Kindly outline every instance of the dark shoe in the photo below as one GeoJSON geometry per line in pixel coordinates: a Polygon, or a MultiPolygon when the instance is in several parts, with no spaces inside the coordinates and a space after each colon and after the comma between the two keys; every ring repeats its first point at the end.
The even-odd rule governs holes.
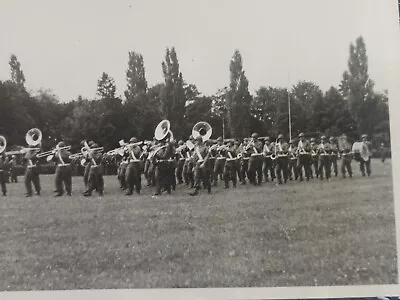
{"type": "Polygon", "coordinates": [[[32,197],[32,194],[27,193],[26,192],[25,197],[32,197]]]}
{"type": "Polygon", "coordinates": [[[194,190],[193,192],[189,193],[190,196],[194,196],[198,195],[198,190],[194,190]]]}
{"type": "Polygon", "coordinates": [[[58,193],[54,196],[56,197],[60,197],[63,196],[63,193],[58,193]]]}
{"type": "Polygon", "coordinates": [[[36,192],[37,197],[38,196],[42,195],[41,194],[40,191],[36,192]]]}

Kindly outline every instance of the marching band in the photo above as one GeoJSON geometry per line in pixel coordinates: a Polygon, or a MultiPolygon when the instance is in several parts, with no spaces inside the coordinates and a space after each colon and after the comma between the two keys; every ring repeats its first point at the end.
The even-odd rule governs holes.
{"type": "MultiPolygon", "coordinates": [[[[345,134],[338,138],[321,136],[319,145],[313,137],[308,141],[303,133],[299,134],[297,143],[291,140],[287,142],[281,133],[273,143],[269,137],[259,137],[257,133],[253,133],[250,138],[240,141],[236,139],[225,140],[220,137],[211,141],[212,127],[206,122],[199,122],[192,128],[192,134],[186,142],[180,140],[176,143],[168,120],[162,120],[156,128],[153,141],[140,141],[134,136],[126,143],[121,139],[119,147],[104,153],[104,149],[92,141],[83,141],[81,151],[75,154],[70,153],[71,146],[67,146],[63,141],[59,142],[53,150],[41,152],[42,132],[36,128],[29,130],[25,137],[28,147],[21,150],[6,152],[7,140],[0,135],[0,183],[2,194],[7,196],[6,177],[6,169],[16,165],[15,155],[23,155],[25,174],[26,197],[31,197],[34,189],[37,195],[41,194],[40,175],[40,164],[43,158],[56,164],[55,179],[55,196],[72,195],[72,164],[79,164],[84,167],[83,181],[86,189],[83,195],[89,198],[95,190],[100,196],[104,194],[104,165],[110,162],[118,164],[117,177],[121,189],[127,195],[140,194],[142,187],[142,175],[144,175],[148,186],[155,189],[154,195],[160,195],[164,192],[171,194],[175,189],[177,184],[186,184],[191,190],[190,195],[195,196],[203,189],[210,193],[212,186],[217,186],[219,180],[223,181],[225,189],[230,187],[230,181],[235,188],[237,183],[259,185],[277,179],[277,184],[286,184],[288,180],[308,181],[314,177],[329,180],[332,175],[338,177],[338,160],[341,159],[341,173],[343,178],[353,177],[352,160],[359,162],[362,176],[371,175],[371,161],[372,145],[366,134],[362,135],[362,141],[350,144],[345,134]]],[[[17,181],[15,173],[13,180],[17,181]]]]}

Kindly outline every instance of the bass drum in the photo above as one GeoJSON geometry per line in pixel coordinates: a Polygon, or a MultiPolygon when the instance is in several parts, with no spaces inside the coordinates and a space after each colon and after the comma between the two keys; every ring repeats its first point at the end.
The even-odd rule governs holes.
{"type": "Polygon", "coordinates": [[[352,147],[352,151],[354,155],[354,159],[359,162],[364,161],[368,161],[370,156],[368,148],[366,144],[362,142],[355,142],[352,147]]]}

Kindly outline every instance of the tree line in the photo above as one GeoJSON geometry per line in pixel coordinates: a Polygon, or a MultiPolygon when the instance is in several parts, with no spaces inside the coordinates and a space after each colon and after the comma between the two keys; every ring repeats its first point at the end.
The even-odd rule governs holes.
{"type": "Polygon", "coordinates": [[[241,54],[237,49],[231,59],[229,68],[230,78],[228,85],[220,89],[213,95],[204,95],[197,88],[195,84],[186,82],[180,68],[177,52],[174,47],[166,49],[164,60],[161,65],[165,81],[149,87],[146,78],[145,65],[142,54],[133,51],[128,53],[128,64],[126,72],[127,85],[123,97],[117,96],[115,80],[104,71],[97,81],[97,95],[93,100],[79,96],[70,102],[60,101],[50,90],[40,90],[34,93],[25,89],[25,77],[20,63],[15,55],[11,55],[10,62],[11,79],[0,81],[0,134],[7,138],[9,145],[24,145],[27,130],[36,126],[43,131],[43,147],[48,149],[54,146],[57,141],[63,140],[77,148],[84,139],[95,141],[109,150],[119,145],[117,141],[135,136],[142,140],[153,138],[155,126],[163,119],[170,120],[174,135],[180,139],[187,139],[195,123],[199,121],[209,122],[213,128],[213,137],[222,136],[226,138],[245,138],[255,131],[261,136],[275,137],[281,132],[288,138],[289,98],[293,138],[302,132],[311,137],[318,137],[322,134],[330,136],[338,136],[345,133],[355,142],[363,132],[368,134],[376,146],[382,142],[389,146],[390,140],[388,94],[374,91],[374,83],[368,74],[368,59],[364,40],[360,36],[349,48],[348,69],[344,71],[342,81],[338,87],[333,86],[326,91],[322,91],[313,81],[299,81],[289,89],[280,87],[262,86],[253,95],[249,92],[247,79],[241,54]]]}

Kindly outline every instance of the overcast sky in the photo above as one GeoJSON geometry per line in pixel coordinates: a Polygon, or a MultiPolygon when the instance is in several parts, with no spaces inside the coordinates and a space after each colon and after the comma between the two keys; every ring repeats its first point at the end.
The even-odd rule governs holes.
{"type": "Polygon", "coordinates": [[[118,94],[122,94],[126,86],[125,72],[127,67],[128,52],[132,50],[143,54],[149,87],[163,81],[161,65],[167,46],[175,46],[183,75],[187,82],[196,84],[200,91],[208,96],[229,83],[229,63],[235,49],[240,49],[251,93],[262,85],[287,87],[299,80],[315,81],[323,90],[339,85],[343,72],[347,67],[349,44],[361,35],[365,38],[369,58],[370,76],[376,83],[376,90],[388,89],[388,75],[389,51],[394,30],[393,21],[397,21],[397,0],[217,0],[117,0],[113,1],[79,0],[60,1],[50,0],[0,0],[0,26],[2,33],[0,52],[0,80],[7,80],[10,76],[8,61],[12,52],[17,55],[25,74],[27,88],[34,90],[41,88],[50,89],[63,101],[74,99],[79,95],[90,98],[95,97],[97,81],[103,71],[108,73],[116,80],[118,94]]]}

